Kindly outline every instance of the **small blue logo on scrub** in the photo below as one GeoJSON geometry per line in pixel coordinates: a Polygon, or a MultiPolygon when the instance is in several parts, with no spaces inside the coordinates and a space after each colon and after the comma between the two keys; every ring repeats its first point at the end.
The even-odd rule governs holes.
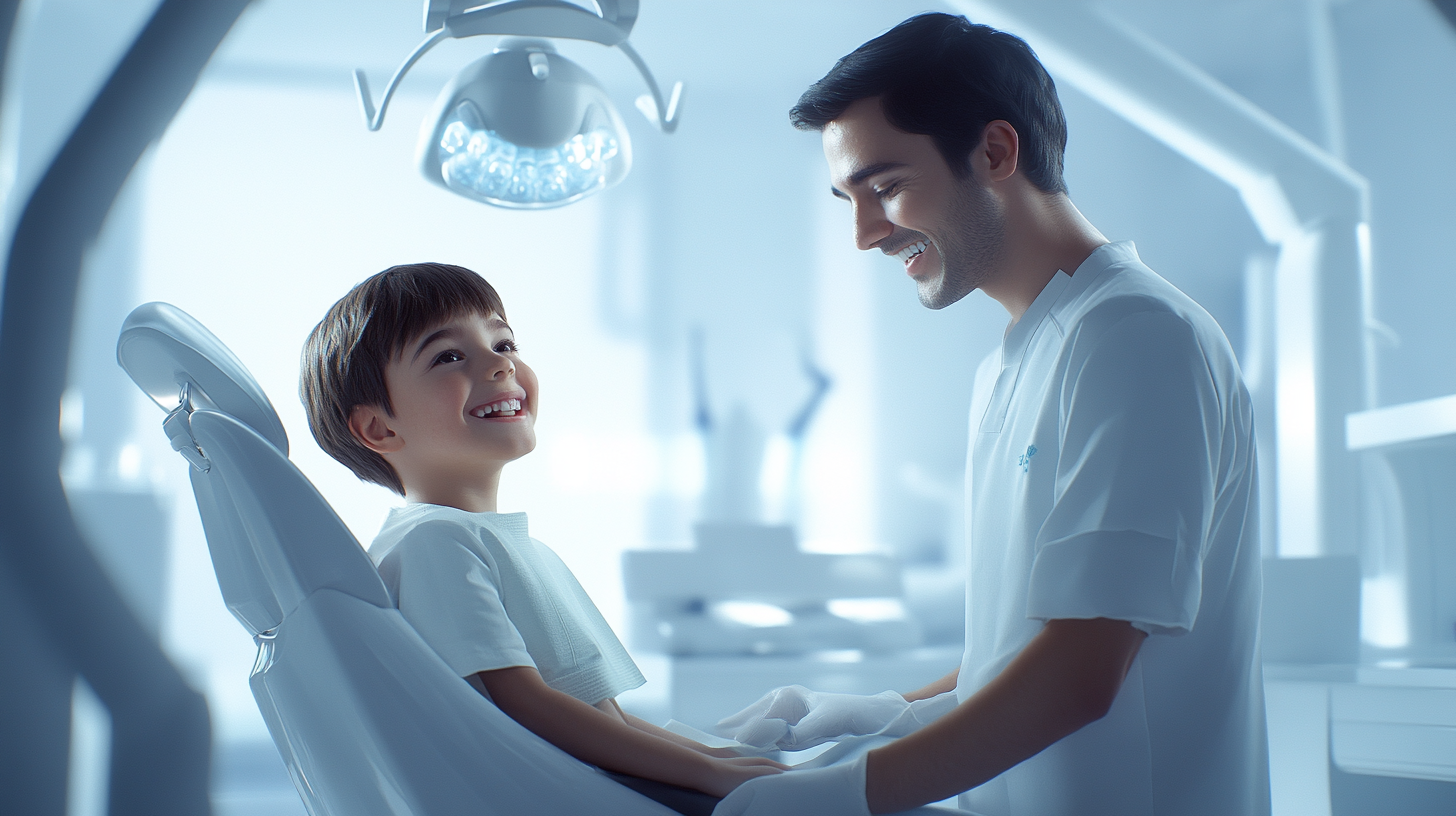
{"type": "Polygon", "coordinates": [[[1033,445],[1029,445],[1026,452],[1019,457],[1018,463],[1023,473],[1028,472],[1031,459],[1037,452],[1038,449],[1033,445]]]}

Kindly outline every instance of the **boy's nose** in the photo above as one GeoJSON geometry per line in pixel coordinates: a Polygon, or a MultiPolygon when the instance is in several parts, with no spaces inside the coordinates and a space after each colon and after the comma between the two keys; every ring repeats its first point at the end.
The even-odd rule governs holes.
{"type": "Polygon", "coordinates": [[[509,357],[496,353],[490,363],[489,374],[492,380],[496,380],[513,375],[515,371],[514,363],[509,357]]]}

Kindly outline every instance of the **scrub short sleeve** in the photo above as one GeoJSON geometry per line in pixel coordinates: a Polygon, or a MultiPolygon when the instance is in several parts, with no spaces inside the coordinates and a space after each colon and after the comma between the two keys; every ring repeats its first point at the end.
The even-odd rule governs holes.
{"type": "Polygon", "coordinates": [[[402,615],[458,675],[466,678],[474,673],[515,666],[535,667],[522,638],[506,614],[495,570],[470,547],[471,531],[451,522],[426,522],[412,529],[378,565],[387,582],[398,587],[398,606],[402,615]]]}
{"type": "Polygon", "coordinates": [[[1104,617],[1128,621],[1144,632],[1178,634],[1191,631],[1200,604],[1202,552],[1212,513],[1221,421],[1219,397],[1194,328],[1174,313],[1150,310],[1111,320],[1083,319],[1081,332],[1071,345],[1060,401],[1059,448],[1053,508],[1038,534],[1028,597],[1028,617],[1039,619],[1104,617]]]}

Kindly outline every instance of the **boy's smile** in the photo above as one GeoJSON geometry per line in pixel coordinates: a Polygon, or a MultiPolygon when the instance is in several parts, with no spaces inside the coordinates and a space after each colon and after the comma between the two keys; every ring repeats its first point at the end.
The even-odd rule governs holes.
{"type": "Polygon", "coordinates": [[[412,341],[384,367],[384,378],[393,411],[387,412],[378,406],[356,406],[350,424],[357,437],[387,460],[399,475],[409,500],[460,507],[467,510],[494,509],[494,487],[505,464],[529,453],[536,445],[534,428],[538,384],[534,372],[521,360],[512,329],[499,317],[474,314],[452,318],[412,341]],[[477,498],[488,493],[492,498],[487,509],[477,498]]]}

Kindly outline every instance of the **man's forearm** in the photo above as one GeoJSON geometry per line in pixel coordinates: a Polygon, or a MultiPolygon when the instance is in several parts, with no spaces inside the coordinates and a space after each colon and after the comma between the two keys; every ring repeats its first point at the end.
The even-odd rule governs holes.
{"type": "Polygon", "coordinates": [[[959,667],[948,674],[922,688],[912,692],[902,694],[905,700],[909,702],[931,698],[955,689],[958,679],[959,667]]]}
{"type": "Polygon", "coordinates": [[[989,780],[1105,714],[1114,699],[1145,635],[1126,622],[1099,619],[1050,621],[1003,672],[955,710],[917,732],[869,754],[866,793],[871,813],[893,813],[949,797],[989,780]]]}

